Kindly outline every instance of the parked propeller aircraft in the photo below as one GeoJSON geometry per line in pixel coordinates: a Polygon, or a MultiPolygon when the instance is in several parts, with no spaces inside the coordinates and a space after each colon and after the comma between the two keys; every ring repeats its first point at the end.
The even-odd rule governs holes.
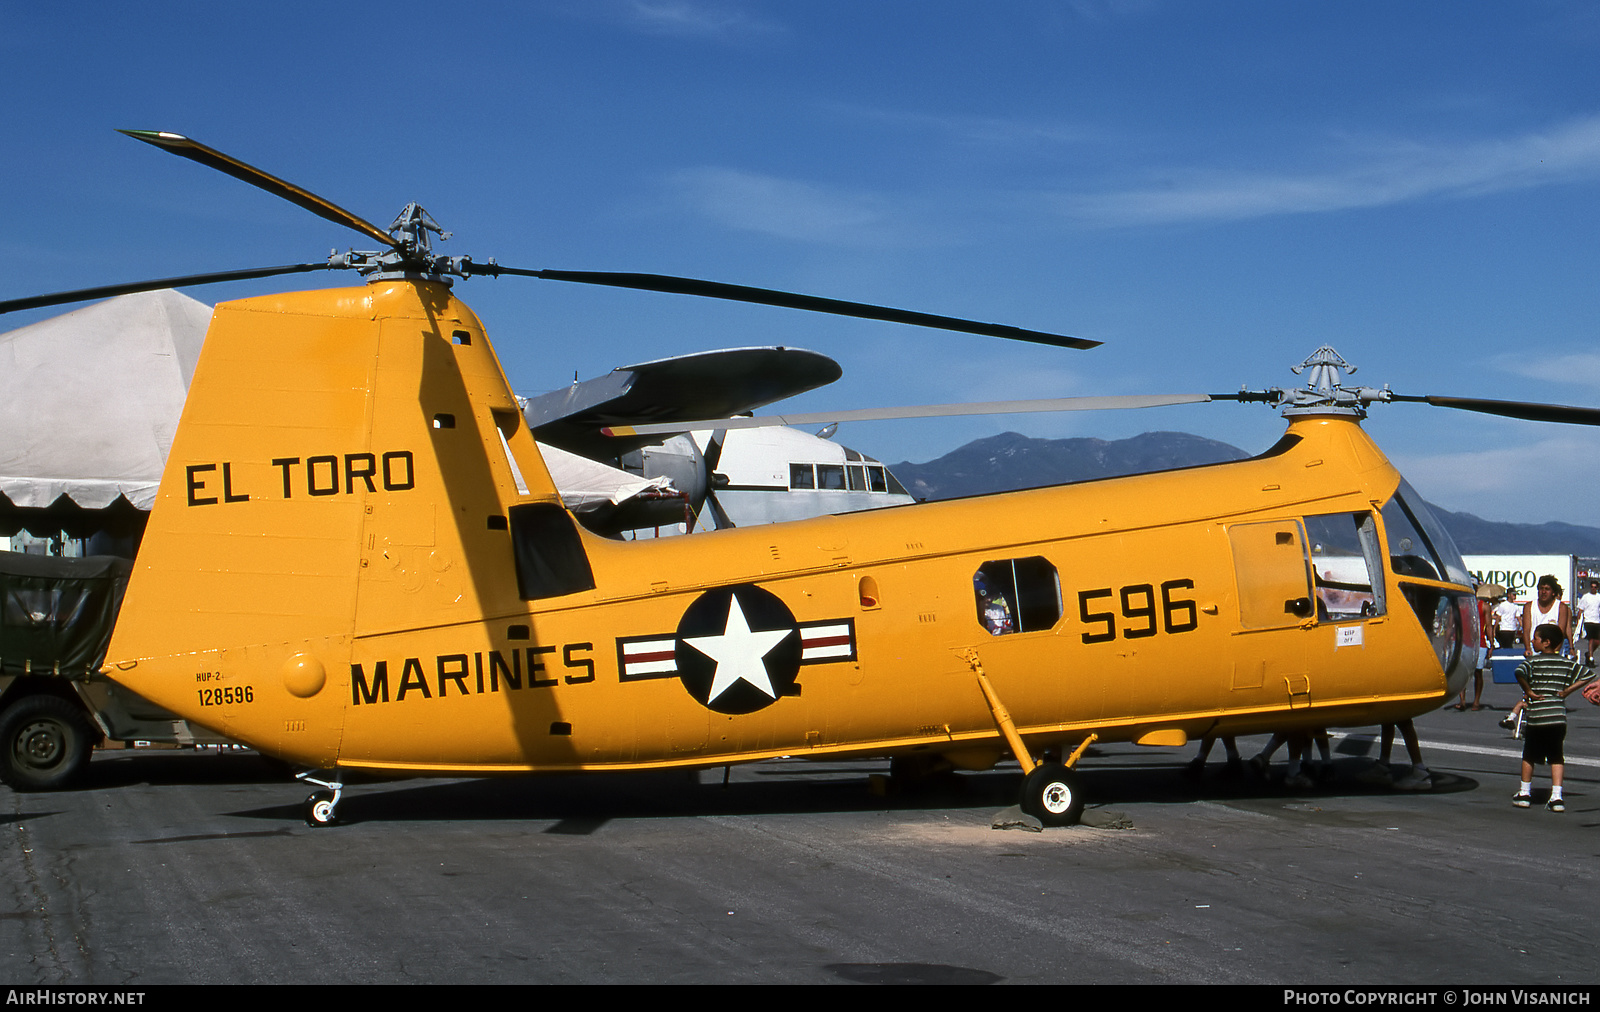
{"type": "Polygon", "coordinates": [[[1248,461],[666,539],[615,542],[583,531],[562,504],[481,322],[451,289],[452,277],[503,274],[729,298],[1078,347],[1092,342],[876,307],[679,278],[515,269],[432,253],[426,234],[438,227],[413,204],[385,231],[314,195],[179,135],[141,132],[132,136],[233,175],[359,231],[384,249],[314,264],[186,277],[0,303],[0,311],[135,290],[325,268],[356,268],[366,286],[271,295],[217,306],[104,667],[116,683],[232,738],[309,768],[308,823],[336,821],[345,771],[448,776],[717,766],[778,756],[889,756],[917,765],[983,769],[1010,755],[1023,767],[1022,806],[1049,825],[1074,822],[1083,802],[1073,767],[1093,740],[1172,746],[1197,736],[1388,722],[1416,715],[1455,693],[1476,662],[1477,618],[1470,578],[1449,538],[1359,423],[1371,401],[1405,400],[1596,425],[1600,410],[1390,394],[1342,385],[1338,357],[1319,350],[1307,388],[1173,399],[1259,400],[1283,406],[1290,427],[1275,447],[1248,461]]]}
{"type": "Polygon", "coordinates": [[[677,421],[713,412],[742,413],[832,382],[842,374],[839,365],[828,357],[801,349],[766,347],[709,351],[634,365],[530,399],[519,399],[525,419],[540,444],[605,462],[648,479],[667,479],[676,494],[633,497],[609,509],[592,510],[579,518],[586,528],[602,535],[648,528],[703,530],[770,523],[909,503],[913,500],[881,463],[831,441],[791,429],[757,432],[721,427],[695,433],[677,421]],[[634,423],[653,425],[650,439],[604,435],[610,426],[634,423]]]}

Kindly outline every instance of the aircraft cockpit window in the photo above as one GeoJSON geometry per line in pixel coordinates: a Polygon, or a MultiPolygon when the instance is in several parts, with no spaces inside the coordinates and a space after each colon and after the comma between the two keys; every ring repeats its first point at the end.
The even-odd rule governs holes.
{"type": "Polygon", "coordinates": [[[1382,509],[1391,565],[1397,576],[1410,576],[1433,580],[1443,580],[1442,570],[1427,539],[1421,532],[1397,494],[1382,509]]]}
{"type": "Polygon", "coordinates": [[[1018,559],[991,561],[981,565],[973,579],[978,622],[993,636],[1048,630],[1058,623],[1062,614],[1060,583],[1056,568],[1042,556],[1018,559]]]}
{"type": "Polygon", "coordinates": [[[1318,619],[1326,621],[1344,621],[1384,614],[1385,607],[1382,580],[1373,577],[1382,571],[1376,527],[1371,514],[1363,512],[1308,516],[1305,523],[1318,602],[1318,619]]]}
{"type": "Polygon", "coordinates": [[[790,489],[812,490],[816,488],[814,465],[810,464],[797,464],[790,464],[790,489]]]}
{"type": "Polygon", "coordinates": [[[865,469],[863,465],[853,464],[846,467],[848,491],[863,491],[867,489],[865,469]]]}
{"type": "Polygon", "coordinates": [[[817,464],[818,488],[828,490],[844,490],[846,486],[845,481],[844,466],[840,464],[817,464]]]}
{"type": "Polygon", "coordinates": [[[880,465],[869,465],[866,469],[869,492],[884,493],[888,491],[885,473],[886,469],[880,465]]]}
{"type": "Polygon", "coordinates": [[[1472,586],[1474,582],[1453,540],[1426,504],[1406,480],[1402,479],[1393,498],[1382,507],[1382,515],[1387,532],[1393,566],[1397,575],[1408,575],[1472,586]]]}

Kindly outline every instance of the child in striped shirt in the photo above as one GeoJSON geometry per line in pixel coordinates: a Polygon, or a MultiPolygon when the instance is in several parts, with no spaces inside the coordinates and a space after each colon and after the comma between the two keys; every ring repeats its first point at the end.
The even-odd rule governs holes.
{"type": "Polygon", "coordinates": [[[1518,808],[1530,808],[1534,764],[1543,762],[1549,766],[1552,780],[1552,791],[1546,806],[1551,812],[1565,812],[1562,790],[1564,766],[1563,746],[1566,730],[1565,697],[1594,677],[1573,661],[1560,656],[1558,652],[1566,638],[1560,627],[1553,624],[1540,624],[1532,634],[1533,654],[1518,666],[1515,675],[1527,698],[1523,732],[1524,743],[1519,790],[1512,802],[1518,808]]]}

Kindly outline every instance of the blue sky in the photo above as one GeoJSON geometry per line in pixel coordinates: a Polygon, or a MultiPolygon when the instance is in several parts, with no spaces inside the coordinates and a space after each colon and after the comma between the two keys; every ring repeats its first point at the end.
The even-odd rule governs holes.
{"type": "MultiPolygon", "coordinates": [[[[0,172],[11,200],[0,242],[6,297],[133,279],[318,259],[361,239],[231,179],[117,135],[115,127],[176,130],[296,182],[384,226],[408,199],[420,201],[455,237],[442,249],[524,267],[678,274],[936,312],[1094,338],[1106,345],[1083,353],[773,309],[546,282],[474,279],[459,289],[484,320],[518,391],[532,394],[633,362],[716,347],[779,343],[815,349],[840,360],[846,378],[788,405],[798,411],[1013,397],[1220,391],[1295,383],[1289,367],[1326,342],[1360,368],[1354,379],[1403,391],[1600,405],[1600,6],[1578,2],[1182,3],[1171,0],[985,3],[678,0],[438,4],[0,3],[0,80],[7,96],[0,172]]],[[[1366,425],[1427,498],[1494,519],[1600,523],[1599,432],[1400,405],[1378,407],[1366,425]]],[[[1130,412],[845,425],[840,440],[887,461],[925,460],[992,433],[1119,438],[1154,428],[1187,430],[1260,451],[1283,425],[1262,406],[1214,405],[1130,412]]],[[[271,281],[189,290],[209,302],[295,286],[271,281]]]]}

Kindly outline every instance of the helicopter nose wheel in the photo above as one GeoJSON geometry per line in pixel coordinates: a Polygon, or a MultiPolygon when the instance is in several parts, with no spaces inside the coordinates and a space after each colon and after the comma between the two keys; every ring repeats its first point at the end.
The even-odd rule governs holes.
{"type": "Polygon", "coordinates": [[[1060,763],[1040,763],[1027,776],[1024,781],[1020,806],[1024,812],[1036,818],[1045,826],[1062,827],[1078,824],[1084,804],[1078,775],[1060,763]]]}
{"type": "Polygon", "coordinates": [[[321,771],[312,770],[297,775],[297,779],[324,789],[315,791],[307,797],[304,805],[303,816],[307,825],[312,828],[320,828],[335,825],[339,822],[337,807],[342,797],[343,785],[335,781],[318,779],[313,775],[321,771]]]}

